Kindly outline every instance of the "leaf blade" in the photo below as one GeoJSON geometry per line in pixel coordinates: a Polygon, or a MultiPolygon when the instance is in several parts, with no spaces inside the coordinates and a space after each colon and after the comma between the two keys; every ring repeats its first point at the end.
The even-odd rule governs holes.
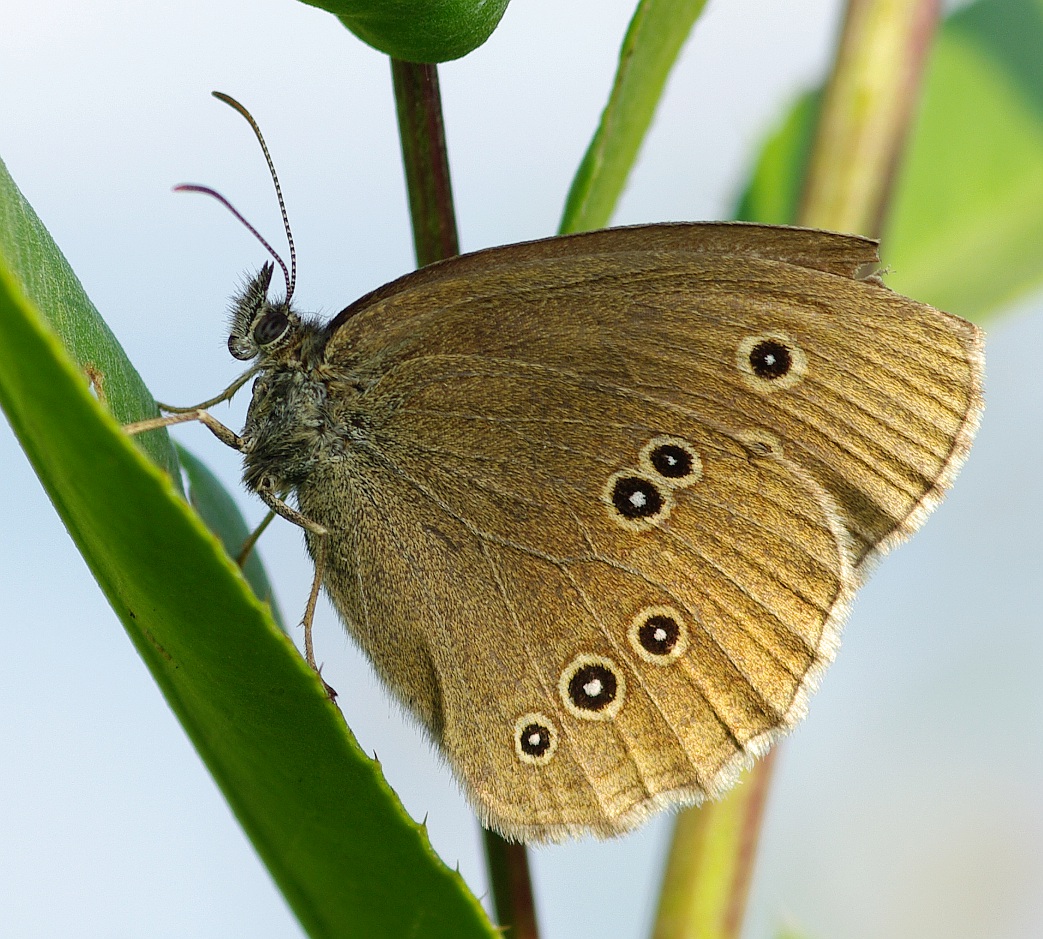
{"type": "Polygon", "coordinates": [[[598,127],[576,173],[567,198],[559,230],[561,234],[602,228],[608,224],[639,151],[672,68],[691,30],[706,4],[706,0],[640,0],[623,42],[613,87],[598,127]]]}

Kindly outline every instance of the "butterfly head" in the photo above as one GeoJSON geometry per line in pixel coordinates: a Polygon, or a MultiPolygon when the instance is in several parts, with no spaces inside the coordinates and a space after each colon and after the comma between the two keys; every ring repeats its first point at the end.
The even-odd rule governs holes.
{"type": "Polygon", "coordinates": [[[323,329],[317,318],[298,314],[285,296],[270,300],[268,294],[274,266],[267,262],[233,299],[228,347],[234,358],[253,362],[247,375],[255,375],[246,420],[241,434],[245,482],[250,489],[284,492],[306,479],[316,464],[329,420],[325,410],[326,391],[321,371],[323,329]]]}
{"type": "Polygon", "coordinates": [[[250,360],[260,356],[268,358],[292,345],[302,322],[287,300],[269,300],[268,293],[274,266],[270,262],[265,264],[257,274],[234,299],[233,303],[228,348],[230,353],[239,360],[250,360]]]}

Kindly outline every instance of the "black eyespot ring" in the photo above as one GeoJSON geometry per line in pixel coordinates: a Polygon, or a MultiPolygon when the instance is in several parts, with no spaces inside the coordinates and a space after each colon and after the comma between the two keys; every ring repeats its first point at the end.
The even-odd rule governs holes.
{"type": "Polygon", "coordinates": [[[769,339],[757,343],[749,354],[750,367],[758,377],[768,380],[775,380],[788,374],[792,365],[792,357],[788,348],[777,340],[769,339]]]}
{"type": "Polygon", "coordinates": [[[650,454],[650,461],[660,475],[672,479],[682,478],[690,474],[692,467],[692,455],[683,448],[670,444],[665,444],[655,447],[650,454]]]}
{"type": "Polygon", "coordinates": [[[680,437],[668,436],[657,436],[645,444],[641,451],[640,462],[642,469],[646,470],[650,478],[660,481],[671,489],[678,489],[690,486],[702,477],[702,462],[696,450],[690,442],[680,437]]]}
{"type": "Polygon", "coordinates": [[[662,510],[664,500],[661,493],[654,483],[643,477],[634,475],[628,476],[617,477],[613,486],[611,496],[612,502],[618,512],[627,519],[647,519],[655,516],[662,510]]]}
{"type": "Polygon", "coordinates": [[[633,618],[627,632],[632,647],[642,659],[656,665],[667,665],[683,655],[688,646],[688,634],[685,624],[685,619],[679,611],[669,606],[652,606],[643,609],[633,618]]]}
{"type": "Polygon", "coordinates": [[[658,656],[667,656],[676,645],[680,634],[680,625],[673,617],[661,615],[654,615],[645,620],[639,628],[638,633],[640,645],[649,653],[658,656]]]}
{"type": "Polygon", "coordinates": [[[627,469],[612,474],[606,482],[601,494],[601,501],[607,508],[610,516],[615,523],[633,531],[645,531],[669,517],[673,503],[672,486],[656,479],[656,474],[639,469],[627,469]]]}
{"type": "Polygon", "coordinates": [[[771,392],[791,387],[802,380],[807,368],[807,359],[802,349],[791,339],[783,333],[771,333],[747,337],[738,345],[737,364],[749,384],[761,392],[771,392]]]}
{"type": "Polygon", "coordinates": [[[256,324],[253,331],[253,338],[256,344],[262,347],[272,344],[284,336],[289,327],[289,319],[286,313],[279,309],[270,309],[256,324]]]}
{"type": "Polygon", "coordinates": [[[521,762],[533,764],[537,766],[550,762],[558,746],[558,731],[551,719],[545,715],[534,713],[521,715],[514,723],[514,751],[521,762]]]}
{"type": "Polygon", "coordinates": [[[573,674],[568,684],[569,697],[577,708],[589,711],[602,711],[615,700],[617,685],[615,674],[608,668],[601,664],[594,663],[581,666],[573,674]]]}
{"type": "Polygon", "coordinates": [[[559,682],[559,692],[568,711],[575,716],[588,720],[609,720],[615,717],[624,701],[626,684],[622,673],[613,661],[601,656],[585,654],[576,657],[562,673],[559,682]]]}
{"type": "Polygon", "coordinates": [[[541,713],[528,713],[516,720],[514,731],[514,741],[516,754],[523,762],[539,765],[547,763],[553,757],[558,745],[558,735],[554,722],[541,713]]]}

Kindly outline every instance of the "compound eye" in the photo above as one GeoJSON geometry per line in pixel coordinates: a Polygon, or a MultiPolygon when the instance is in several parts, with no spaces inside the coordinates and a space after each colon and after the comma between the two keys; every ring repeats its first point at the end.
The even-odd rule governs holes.
{"type": "Polygon", "coordinates": [[[268,346],[282,338],[289,328],[290,322],[286,313],[281,310],[275,309],[267,312],[254,327],[253,334],[254,342],[261,347],[268,346]]]}

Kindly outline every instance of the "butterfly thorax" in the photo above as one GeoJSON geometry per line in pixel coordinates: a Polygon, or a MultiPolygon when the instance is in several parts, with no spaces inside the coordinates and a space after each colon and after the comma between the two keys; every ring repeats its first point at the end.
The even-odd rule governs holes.
{"type": "Polygon", "coordinates": [[[327,391],[323,383],[312,378],[302,369],[284,368],[263,372],[255,382],[253,396],[242,435],[244,444],[244,481],[249,488],[285,492],[306,480],[329,447],[328,432],[327,391]]]}

